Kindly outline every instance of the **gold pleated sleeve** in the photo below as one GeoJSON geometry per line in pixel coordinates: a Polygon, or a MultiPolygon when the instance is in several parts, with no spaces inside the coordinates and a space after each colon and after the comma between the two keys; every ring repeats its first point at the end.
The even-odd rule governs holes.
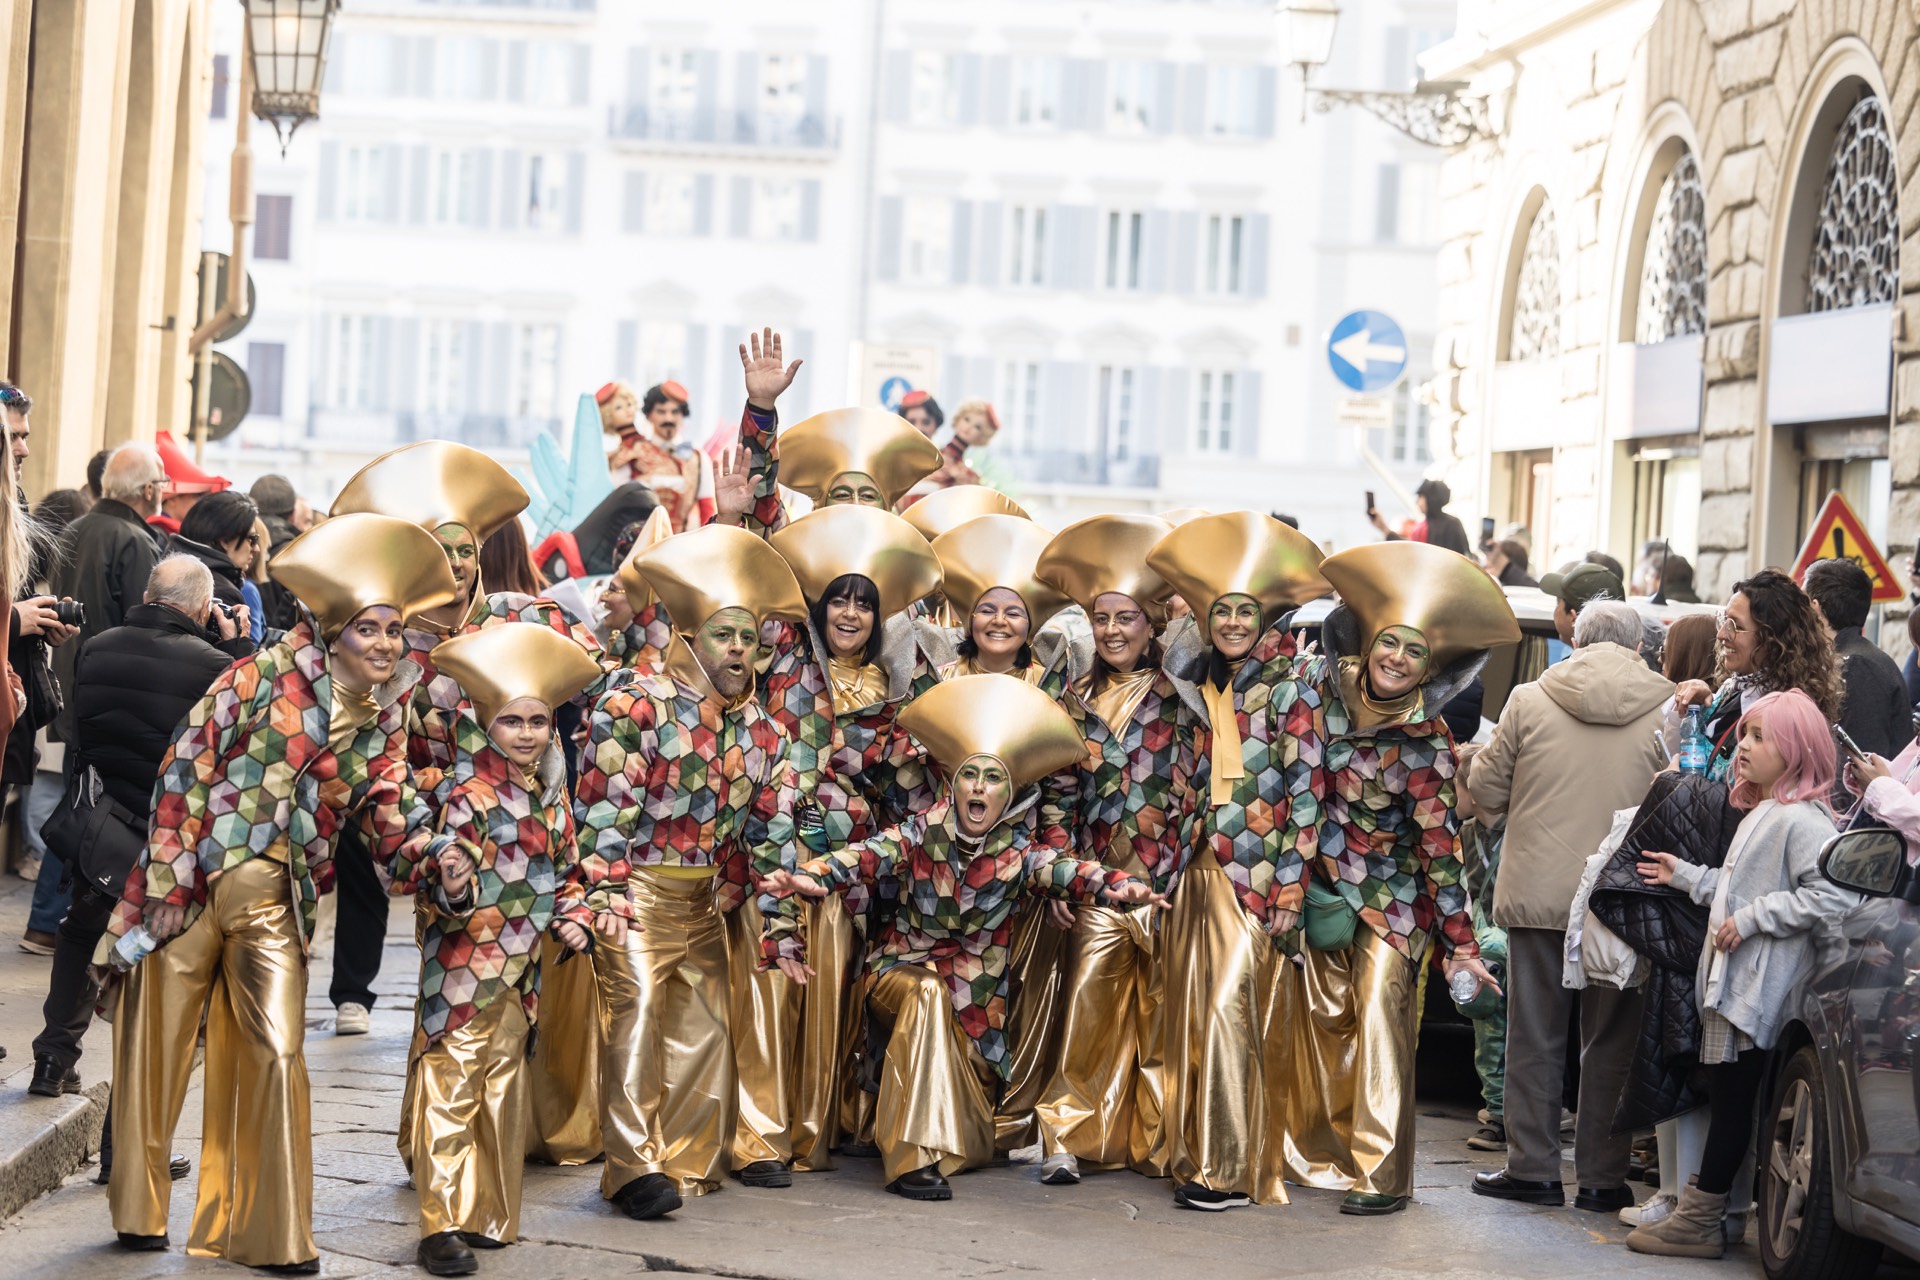
{"type": "Polygon", "coordinates": [[[328,519],[286,545],[269,563],[269,575],[299,599],[318,619],[324,641],[330,642],[358,614],[378,604],[396,608],[407,620],[456,600],[458,593],[447,558],[434,536],[418,524],[381,515],[351,514],[328,519]]]}
{"type": "Polygon", "coordinates": [[[941,563],[925,537],[904,518],[870,507],[846,505],[822,508],[772,534],[768,540],[792,570],[807,601],[818,601],[832,582],[845,574],[859,574],[874,582],[880,596],[880,621],[901,612],[941,587],[941,563]]]}
{"type": "Polygon", "coordinates": [[[1036,574],[1044,582],[1062,592],[1091,616],[1098,596],[1109,593],[1127,596],[1148,614],[1156,628],[1165,623],[1173,585],[1146,564],[1149,552],[1174,529],[1167,521],[1151,515],[1099,515],[1077,522],[1056,535],[1038,560],[1036,574]]]}
{"type": "Polygon", "coordinates": [[[431,532],[445,524],[457,524],[471,532],[477,545],[528,507],[530,498],[522,485],[495,458],[468,446],[438,439],[404,446],[373,459],[349,480],[331,506],[331,514],[368,513],[408,520],[431,532]]]}
{"type": "Polygon", "coordinates": [[[983,485],[971,484],[953,486],[936,491],[918,500],[902,512],[902,517],[930,541],[968,521],[981,515],[996,514],[1030,518],[1029,513],[1005,494],[983,485]]]}
{"type": "Polygon", "coordinates": [[[993,756],[1006,766],[1016,790],[1086,758],[1086,746],[1071,718],[1053,698],[1019,678],[1001,673],[955,677],[921,694],[899,713],[899,722],[950,774],[972,755],[993,756]]]}
{"type": "Polygon", "coordinates": [[[455,680],[473,704],[479,724],[488,728],[506,706],[522,698],[533,698],[551,710],[575,696],[601,674],[598,665],[574,639],[538,624],[491,627],[445,640],[433,649],[435,667],[455,680]]]}
{"type": "Polygon", "coordinates": [[[1405,626],[1420,632],[1431,652],[1431,669],[1437,671],[1464,655],[1522,639],[1518,623],[1501,586],[1478,563],[1445,548],[1420,542],[1396,541],[1356,547],[1328,557],[1321,566],[1322,573],[1360,623],[1367,647],[1388,627],[1405,626]]]}
{"type": "Polygon", "coordinates": [[[779,434],[779,481],[822,506],[834,479],[851,472],[869,476],[880,489],[890,509],[916,484],[941,467],[942,454],[918,429],[896,414],[877,409],[847,408],[814,415],[779,434]]]}
{"type": "Polygon", "coordinates": [[[941,563],[944,579],[944,593],[965,628],[965,619],[987,592],[998,586],[1014,591],[1025,603],[1029,616],[1029,637],[1038,632],[1047,620],[1071,603],[1066,595],[1038,578],[1037,565],[1052,536],[1030,520],[1008,515],[986,515],[970,520],[936,538],[933,545],[941,563]]]}

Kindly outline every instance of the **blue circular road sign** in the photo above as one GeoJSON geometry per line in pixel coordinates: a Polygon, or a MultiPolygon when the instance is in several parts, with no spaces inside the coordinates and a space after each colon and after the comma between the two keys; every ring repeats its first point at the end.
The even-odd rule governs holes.
{"type": "Polygon", "coordinates": [[[879,392],[882,404],[887,410],[897,413],[906,394],[913,389],[911,384],[906,378],[896,375],[886,379],[881,385],[879,392]]]}
{"type": "Polygon", "coordinates": [[[1404,333],[1396,322],[1382,312],[1361,309],[1344,316],[1330,332],[1327,344],[1328,359],[1335,377],[1350,390],[1363,393],[1377,392],[1393,385],[1406,370],[1408,351],[1404,333]]]}

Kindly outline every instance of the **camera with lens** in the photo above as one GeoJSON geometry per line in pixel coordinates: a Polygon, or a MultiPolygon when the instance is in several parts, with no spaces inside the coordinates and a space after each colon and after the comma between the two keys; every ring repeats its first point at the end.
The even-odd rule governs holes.
{"type": "Polygon", "coordinates": [[[85,626],[85,612],[83,603],[75,600],[64,599],[57,601],[54,605],[57,620],[61,625],[78,629],[85,626]]]}

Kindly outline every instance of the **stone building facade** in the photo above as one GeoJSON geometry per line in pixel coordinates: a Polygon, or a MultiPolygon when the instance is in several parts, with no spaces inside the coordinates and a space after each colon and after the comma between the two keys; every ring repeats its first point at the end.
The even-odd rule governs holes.
{"type": "Polygon", "coordinates": [[[1430,80],[1463,82],[1488,100],[1492,129],[1450,156],[1443,176],[1442,316],[1435,360],[1436,453],[1447,459],[1457,509],[1532,527],[1536,560],[1550,566],[1602,548],[1630,562],[1644,540],[1664,538],[1696,562],[1702,598],[1715,599],[1752,569],[1790,562],[1826,492],[1845,492],[1903,578],[1920,523],[1920,60],[1913,0],[1626,0],[1615,4],[1464,1],[1456,35],[1422,59],[1430,80]]]}

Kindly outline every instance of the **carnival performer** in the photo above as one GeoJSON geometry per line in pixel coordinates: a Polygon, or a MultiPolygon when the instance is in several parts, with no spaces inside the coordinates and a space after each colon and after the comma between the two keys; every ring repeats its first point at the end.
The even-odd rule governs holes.
{"type": "Polygon", "coordinates": [[[565,763],[553,733],[554,710],[601,677],[600,665],[574,641],[546,628],[510,625],[450,638],[434,651],[441,673],[458,682],[470,701],[453,724],[456,759],[436,796],[439,822],[412,835],[387,869],[393,893],[417,897],[422,957],[415,1035],[410,1049],[410,1123],[403,1128],[401,1153],[419,1197],[421,1230],[417,1261],[433,1275],[465,1275],[477,1269],[473,1248],[493,1248],[516,1241],[529,1112],[527,1059],[541,988],[540,941],[551,924],[574,952],[587,949],[593,919],[582,902],[574,905],[576,923],[562,926],[554,911],[557,883],[577,860],[565,763]]]}
{"type": "Polygon", "coordinates": [[[995,1148],[994,1094],[1010,1070],[1004,991],[1015,910],[1030,894],[1112,906],[1166,902],[1146,882],[1097,862],[1076,859],[1035,838],[1039,779],[1078,762],[1086,748],[1067,715],[1045,694],[1007,675],[960,677],[918,697],[898,718],[948,774],[948,784],[935,806],[868,840],[766,877],[771,892],[812,896],[887,879],[898,883],[899,908],[884,924],[861,990],[876,1038],[885,1033],[875,1125],[889,1191],[913,1200],[950,1200],[949,1175],[991,1162],[995,1148]]]}
{"type": "Polygon", "coordinates": [[[712,525],[670,538],[634,557],[631,563],[672,617],[677,632],[662,667],[603,695],[592,712],[578,787],[580,861],[561,890],[561,912],[575,919],[584,901],[601,936],[593,951],[607,1043],[603,1059],[603,1195],[634,1219],[655,1218],[679,1208],[683,1197],[719,1190],[730,1156],[735,1087],[729,1020],[729,966],[721,919],[745,899],[749,858],[776,861],[793,834],[788,737],[754,698],[752,664],[763,619],[801,619],[807,611],[794,575],[763,539],[738,528],[712,525]]]}
{"type": "MultiPolygon", "coordinates": [[[[1057,700],[1091,664],[1090,644],[1074,644],[1062,630],[1041,632],[1047,622],[1072,602],[1038,577],[1037,568],[1051,535],[1025,518],[989,514],[966,522],[935,539],[948,606],[963,622],[956,658],[938,669],[942,681],[973,674],[1011,674],[1057,700]]],[[[1000,1100],[996,1127],[998,1146],[1022,1163],[1035,1163],[1043,1156],[1035,1110],[1056,1069],[1062,1008],[1061,967],[1071,912],[1035,898],[1022,909],[1015,928],[1008,998],[1008,1027],[1013,1056],[1009,1083],[1000,1100]]],[[[1042,810],[1037,839],[1064,852],[1071,840],[1056,811],[1042,810]]]]}
{"type": "Polygon", "coordinates": [[[713,474],[710,460],[684,436],[690,412],[690,395],[680,382],[669,380],[649,388],[641,401],[630,385],[620,381],[608,382],[595,393],[604,432],[616,439],[608,464],[614,484],[637,482],[647,485],[668,512],[675,532],[682,532],[708,522],[713,516],[713,474]],[[636,409],[647,425],[644,432],[636,421],[636,409]]]}
{"type": "MultiPolygon", "coordinates": [[[[966,484],[936,490],[905,507],[901,516],[931,542],[962,524],[981,515],[997,514],[1029,519],[1029,514],[1015,502],[1002,493],[982,485],[966,484]]],[[[959,622],[942,592],[915,607],[916,616],[924,616],[935,626],[949,631],[958,630],[959,622]]]]}
{"type": "Polygon", "coordinates": [[[1404,1209],[1412,1191],[1414,1144],[1413,1067],[1418,1024],[1418,978],[1436,932],[1445,946],[1447,976],[1463,970],[1499,989],[1479,958],[1457,839],[1454,743],[1439,714],[1448,700],[1477,676],[1493,646],[1519,642],[1520,630],[1502,589],[1478,564],[1441,546],[1401,541],[1358,547],[1327,558],[1320,570],[1341,599],[1322,627],[1324,653],[1296,666],[1295,680],[1314,689],[1321,760],[1310,796],[1295,797],[1287,819],[1287,843],[1309,859],[1283,868],[1282,881],[1304,891],[1304,966],[1285,978],[1292,1051],[1274,1092],[1276,1114],[1285,1116],[1288,1176],[1299,1183],[1347,1191],[1341,1213],[1376,1216],[1404,1209]]]}
{"type": "Polygon", "coordinates": [[[1304,855],[1283,840],[1289,807],[1309,790],[1318,749],[1313,737],[1316,694],[1291,680],[1296,648],[1284,624],[1297,605],[1327,593],[1319,548],[1297,531],[1269,517],[1245,511],[1197,517],[1175,528],[1148,554],[1147,561],[1193,608],[1197,628],[1183,630],[1170,647],[1167,670],[1199,686],[1208,728],[1197,740],[1196,779],[1207,778],[1190,823],[1192,850],[1163,939],[1166,1054],[1165,1147],[1178,1205],[1208,1211],[1287,1201],[1268,1085],[1269,1057],[1286,1049],[1280,1036],[1268,1037],[1279,958],[1273,939],[1295,928],[1303,889],[1285,875],[1304,855]]]}
{"type": "MultiPolygon", "coordinates": [[[[1146,880],[1160,893],[1169,893],[1186,853],[1180,841],[1194,810],[1195,735],[1205,716],[1197,689],[1164,673],[1161,637],[1172,586],[1146,565],[1146,555],[1173,527],[1152,515],[1108,515],[1082,520],[1056,535],[1039,560],[1037,575],[1079,604],[1093,626],[1093,670],[1073,683],[1060,699],[1087,748],[1068,785],[1046,787],[1042,795],[1065,806],[1059,821],[1071,833],[1074,853],[1146,880]]],[[[1161,929],[1158,915],[1082,905],[1066,943],[1058,1064],[1037,1111],[1044,1153],[1040,1179],[1051,1184],[1077,1183],[1083,1162],[1093,1169],[1131,1168],[1152,1178],[1166,1175],[1161,1136],[1164,1089],[1161,1023],[1161,929]]]]}
{"type": "Polygon", "coordinates": [[[632,557],[673,536],[672,524],[665,508],[656,507],[629,544],[621,548],[615,573],[607,579],[597,599],[601,616],[595,633],[608,653],[625,668],[657,668],[663,660],[673,636],[671,622],[643,580],[629,568],[632,557]]]}
{"type": "Polygon", "coordinates": [[[122,1246],[139,1251],[166,1248],[172,1143],[205,1014],[206,1043],[200,1183],[188,1252],[252,1266],[315,1274],[320,1267],[313,1239],[310,1099],[303,1053],[307,962],[319,894],[332,889],[332,843],[344,823],[357,817],[382,850],[398,843],[426,811],[415,803],[405,760],[405,705],[418,671],[403,658],[403,620],[456,598],[452,577],[430,534],[407,522],[359,514],[328,521],[291,542],[272,562],[272,573],[311,613],[277,642],[228,668],[190,714],[160,766],[149,844],[130,874],[97,959],[129,972],[115,1018],[111,1215],[122,1246]]]}

